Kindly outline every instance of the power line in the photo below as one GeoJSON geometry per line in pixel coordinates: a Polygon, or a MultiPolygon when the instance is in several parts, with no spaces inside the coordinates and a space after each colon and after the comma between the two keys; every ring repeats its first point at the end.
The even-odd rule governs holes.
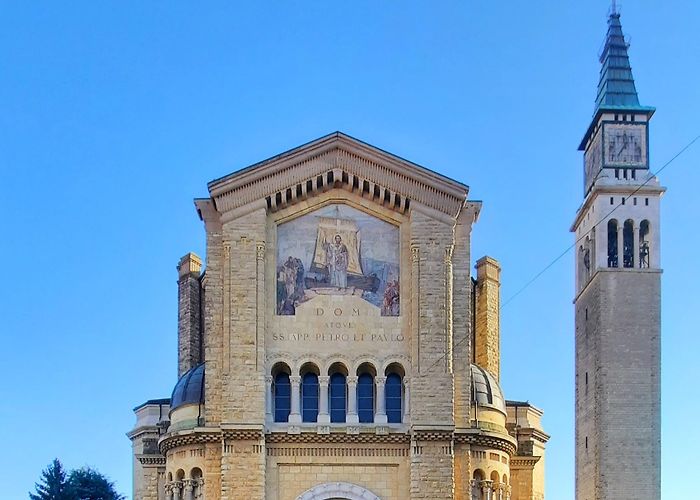
{"type": "MultiPolygon", "coordinates": [[[[631,193],[615,206],[591,228],[592,230],[607,219],[611,215],[631,197],[637,193],[653,179],[696,143],[700,138],[699,134],[677,153],[660,168],[649,177],[631,193]]],[[[586,234],[577,239],[574,243],[569,246],[536,274],[502,304],[499,308],[499,313],[507,305],[528,288],[538,279],[567,254],[573,248],[589,234],[590,230],[586,234]]],[[[426,370],[429,371],[433,368],[445,358],[446,354],[440,357],[426,370]]],[[[453,350],[460,346],[467,338],[461,340],[453,346],[453,350]]]]}
{"type": "MultiPolygon", "coordinates": [[[[602,223],[621,206],[638,192],[687,150],[696,142],[700,139],[700,135],[698,135],[661,167],[649,177],[631,193],[624,198],[593,226],[591,230],[595,228],[602,223]]],[[[571,249],[576,247],[578,243],[582,241],[590,233],[590,229],[586,234],[583,235],[556,257],[532,278],[527,282],[518,290],[512,295],[500,306],[499,310],[502,309],[524,291],[543,274],[568,253],[571,249]]]]}

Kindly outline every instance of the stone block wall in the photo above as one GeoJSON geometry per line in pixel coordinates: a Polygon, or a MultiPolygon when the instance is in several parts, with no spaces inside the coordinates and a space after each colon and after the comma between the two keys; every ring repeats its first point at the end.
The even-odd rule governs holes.
{"type": "Polygon", "coordinates": [[[419,437],[415,437],[412,446],[410,483],[411,487],[411,499],[440,500],[451,500],[455,499],[454,472],[454,462],[453,443],[451,437],[445,436],[445,440],[438,440],[431,436],[428,440],[419,437]]]}
{"type": "Polygon", "coordinates": [[[264,424],[266,386],[262,361],[264,350],[264,322],[263,308],[265,276],[264,271],[264,256],[267,215],[265,209],[259,209],[223,225],[223,322],[222,381],[223,413],[222,418],[225,423],[264,424]]]}
{"type": "Polygon", "coordinates": [[[179,260],[178,269],[178,377],[182,376],[187,371],[203,361],[203,351],[201,331],[201,290],[200,279],[202,260],[195,254],[189,253],[179,260]]]}
{"type": "Polygon", "coordinates": [[[452,227],[413,209],[410,220],[413,285],[411,292],[412,322],[411,329],[413,350],[412,355],[413,372],[411,378],[411,420],[414,425],[454,425],[453,410],[452,337],[452,256],[454,249],[452,227]]]}
{"type": "Polygon", "coordinates": [[[500,265],[496,260],[490,257],[483,257],[476,262],[477,273],[476,296],[476,315],[475,360],[476,364],[488,371],[499,381],[500,371],[500,265]]]}
{"type": "Polygon", "coordinates": [[[660,499],[660,272],[656,270],[600,269],[577,299],[577,395],[577,498],[595,500],[607,498],[647,500],[660,499]]]}

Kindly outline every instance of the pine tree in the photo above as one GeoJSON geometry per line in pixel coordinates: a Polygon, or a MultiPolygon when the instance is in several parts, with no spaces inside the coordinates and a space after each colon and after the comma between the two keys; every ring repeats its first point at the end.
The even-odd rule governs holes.
{"type": "Polygon", "coordinates": [[[66,475],[62,465],[58,459],[54,459],[52,463],[42,472],[42,477],[40,482],[35,484],[36,493],[29,493],[30,500],[75,500],[70,491],[70,487],[66,479],[66,475]]]}
{"type": "Polygon", "coordinates": [[[88,467],[72,470],[69,476],[68,483],[74,500],[125,500],[124,496],[116,492],[113,482],[109,481],[106,477],[97,471],[88,467]]]}

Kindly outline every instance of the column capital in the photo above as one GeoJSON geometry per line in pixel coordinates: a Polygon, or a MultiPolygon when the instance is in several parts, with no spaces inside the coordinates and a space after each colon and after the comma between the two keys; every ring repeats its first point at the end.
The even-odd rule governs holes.
{"type": "Polygon", "coordinates": [[[256,254],[257,260],[262,261],[264,261],[265,255],[265,251],[266,247],[264,242],[258,242],[256,245],[256,254]]]}
{"type": "Polygon", "coordinates": [[[273,382],[274,378],[273,379],[272,375],[266,375],[265,378],[265,380],[267,384],[271,384],[273,382]]]}
{"type": "Polygon", "coordinates": [[[301,380],[301,376],[295,375],[289,377],[290,379],[290,383],[295,384],[300,384],[301,380]]]}
{"type": "Polygon", "coordinates": [[[358,380],[359,379],[355,376],[350,376],[346,378],[346,380],[347,384],[351,384],[356,385],[358,380]]]}
{"type": "Polygon", "coordinates": [[[386,382],[386,377],[382,376],[377,376],[379,377],[375,377],[375,383],[378,385],[384,385],[386,382]]]}
{"type": "Polygon", "coordinates": [[[420,256],[420,249],[417,243],[412,243],[410,248],[411,252],[412,261],[415,263],[419,262],[420,256]]]}
{"type": "Polygon", "coordinates": [[[326,385],[329,383],[330,377],[328,376],[319,376],[318,379],[319,384],[326,385]]]}

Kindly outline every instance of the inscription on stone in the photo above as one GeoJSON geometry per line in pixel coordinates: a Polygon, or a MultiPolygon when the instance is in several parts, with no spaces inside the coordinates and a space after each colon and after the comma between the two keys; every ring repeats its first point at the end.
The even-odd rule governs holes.
{"type": "Polygon", "coordinates": [[[386,333],[380,330],[370,331],[361,331],[363,323],[361,319],[371,314],[359,307],[315,307],[310,311],[311,321],[305,322],[305,326],[298,330],[290,329],[290,331],[272,331],[272,341],[293,343],[304,342],[327,343],[370,342],[374,343],[405,342],[405,336],[400,333],[386,333]]]}

